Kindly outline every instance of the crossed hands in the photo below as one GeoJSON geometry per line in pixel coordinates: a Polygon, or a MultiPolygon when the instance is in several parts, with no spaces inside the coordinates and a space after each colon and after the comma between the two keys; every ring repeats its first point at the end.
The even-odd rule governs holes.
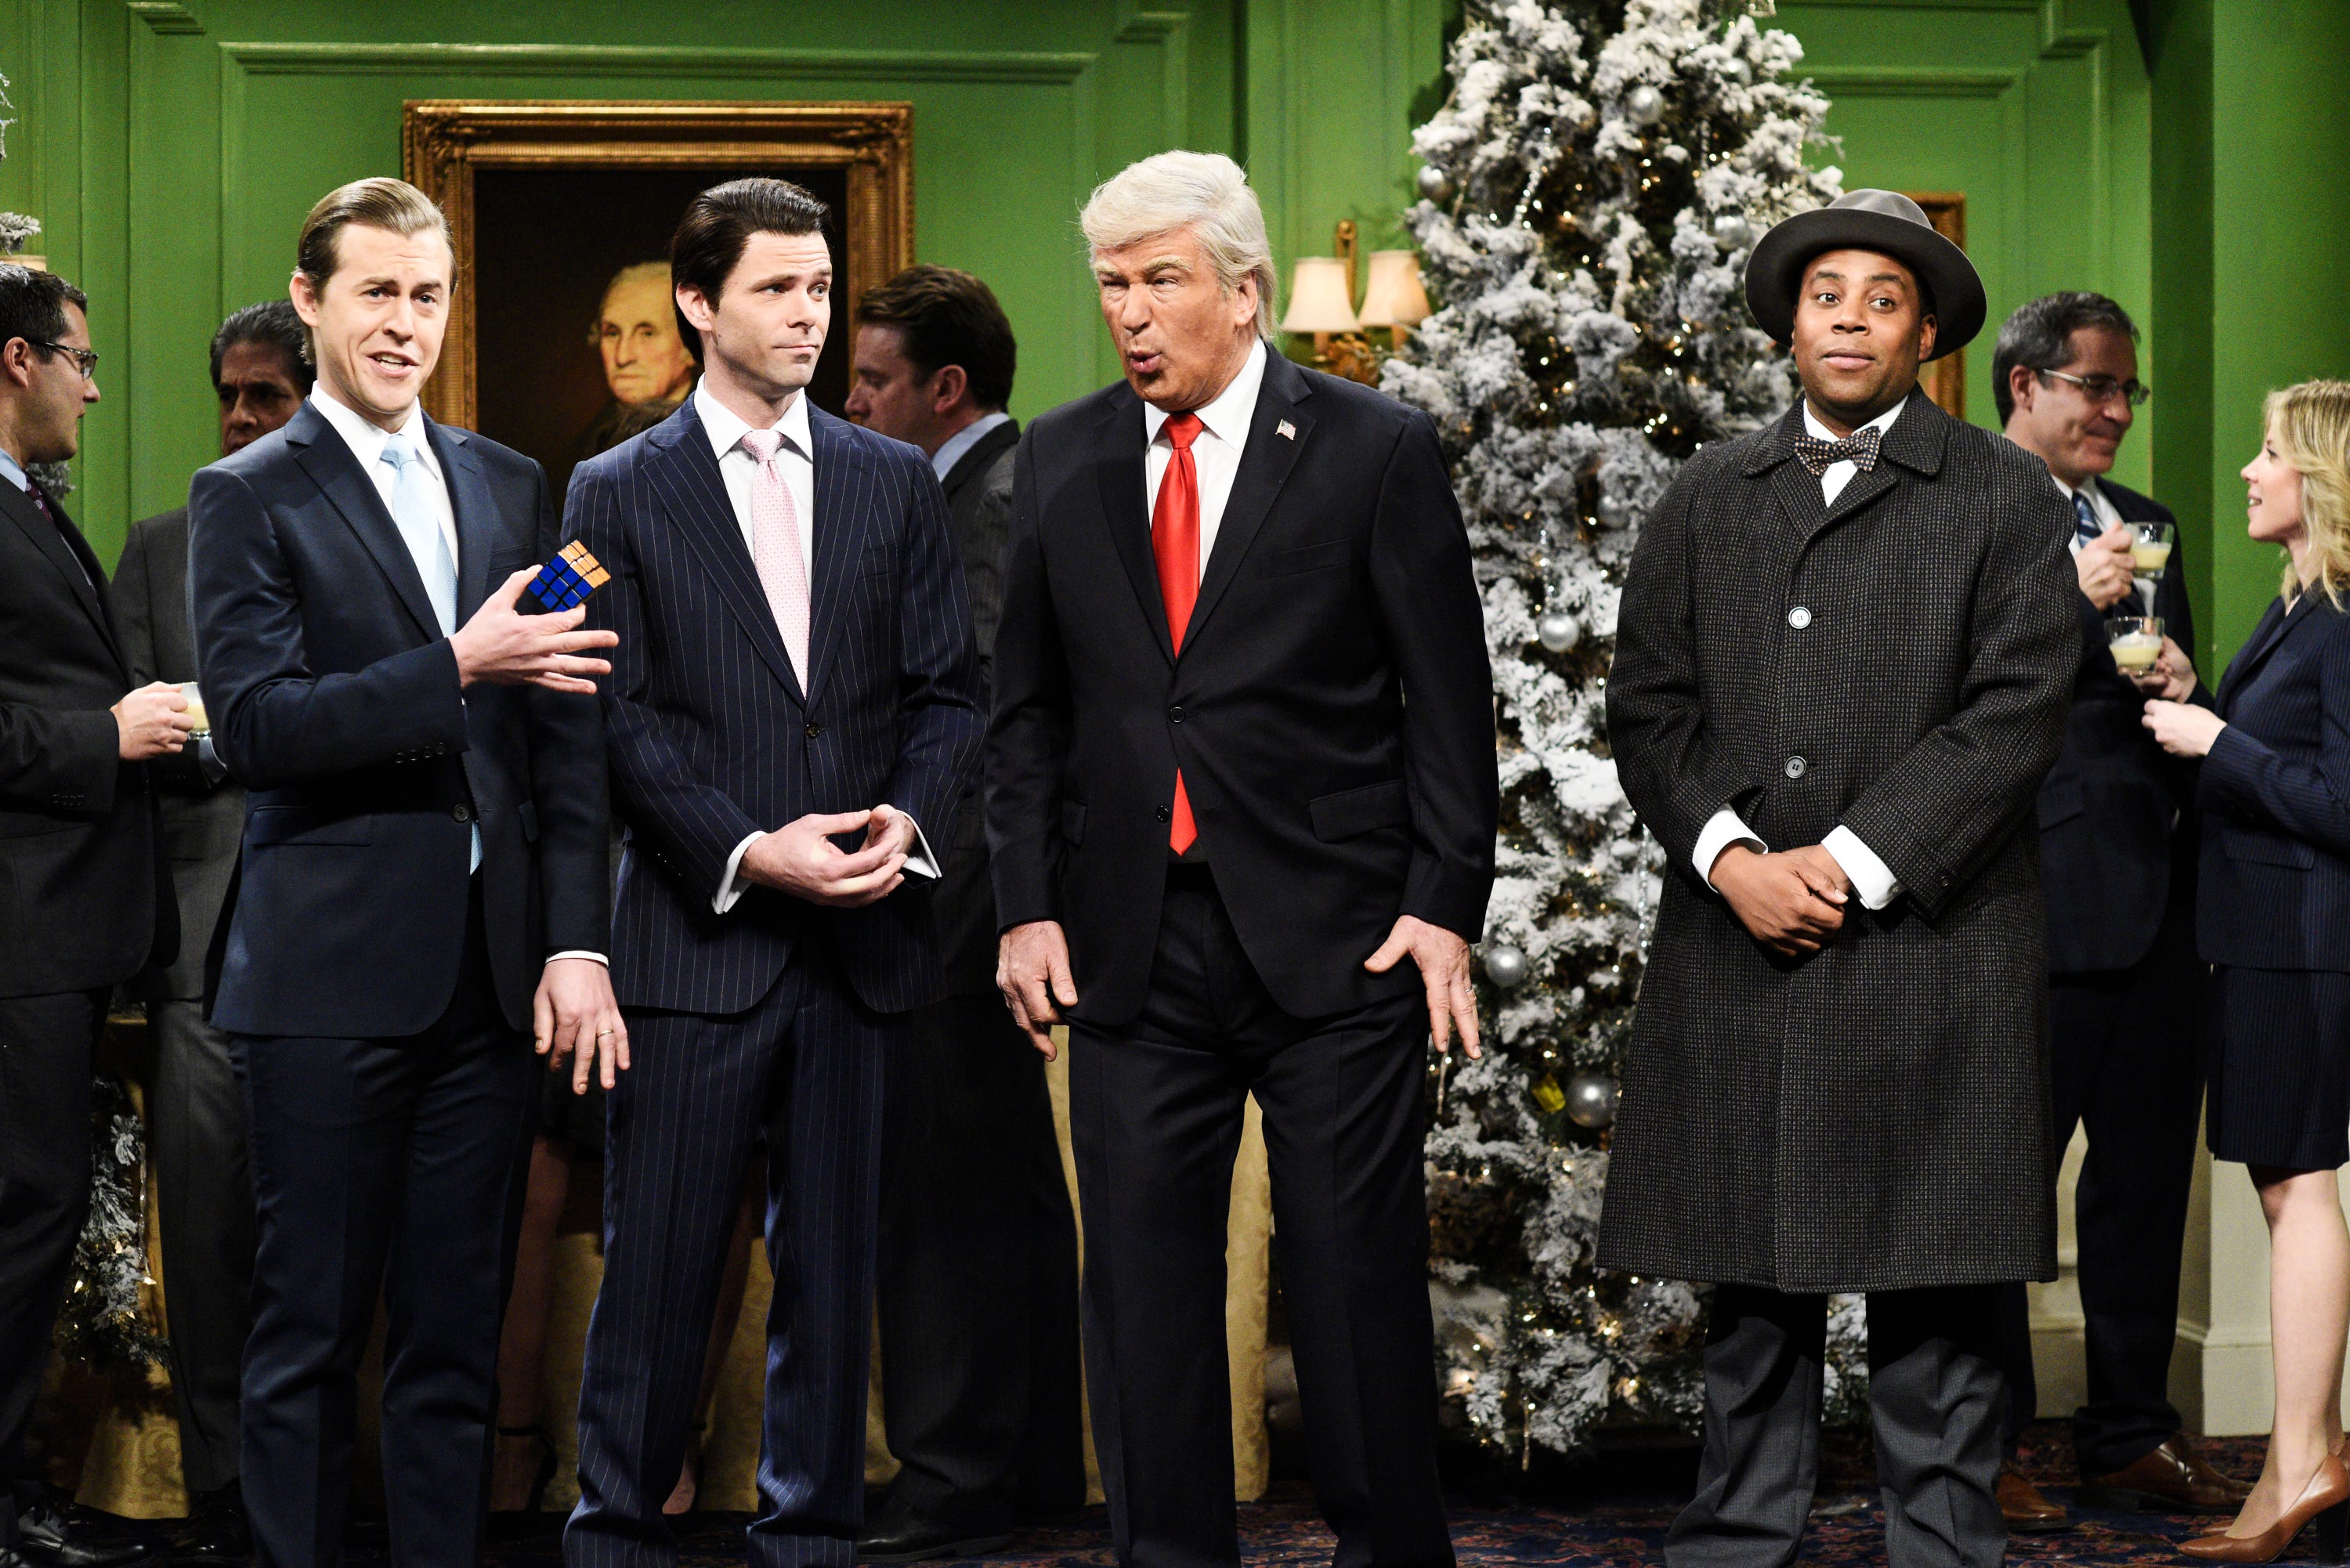
{"type": "Polygon", "coordinates": [[[887,804],[866,810],[835,814],[809,814],[754,841],[743,853],[737,869],[742,877],[821,907],[848,909],[877,902],[899,888],[916,836],[914,819],[887,804]],[[831,837],[861,829],[866,833],[863,844],[853,852],[840,850],[831,837]]]}
{"type": "Polygon", "coordinates": [[[1774,951],[1793,957],[1816,951],[1840,929],[1851,891],[1850,882],[1832,855],[1817,844],[1781,853],[1759,853],[1745,844],[1731,844],[1715,858],[1710,878],[1751,937],[1774,951]]]}

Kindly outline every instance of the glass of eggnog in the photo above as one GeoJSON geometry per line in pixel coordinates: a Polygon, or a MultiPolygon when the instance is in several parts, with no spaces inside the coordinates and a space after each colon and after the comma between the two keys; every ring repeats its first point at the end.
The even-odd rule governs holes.
{"type": "Polygon", "coordinates": [[[197,681],[184,681],[178,684],[187,704],[187,711],[193,724],[192,736],[202,736],[209,733],[208,713],[197,681]]]}
{"type": "Polygon", "coordinates": [[[2157,617],[2117,617],[2107,621],[2110,651],[2119,670],[2126,675],[2140,675],[2151,671],[2162,654],[2164,639],[2163,621],[2157,617]]]}
{"type": "Polygon", "coordinates": [[[2174,543],[2174,524],[2165,522],[2135,522],[2129,524],[2133,532],[2132,554],[2134,573],[2138,577],[2158,577],[2166,568],[2174,543]]]}

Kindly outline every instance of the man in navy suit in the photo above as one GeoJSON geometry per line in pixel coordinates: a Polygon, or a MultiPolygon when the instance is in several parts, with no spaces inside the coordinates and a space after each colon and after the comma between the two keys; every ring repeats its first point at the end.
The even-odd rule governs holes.
{"type": "Polygon", "coordinates": [[[601,955],[609,943],[606,799],[594,686],[612,635],[577,630],[578,612],[524,618],[514,605],[557,542],[545,476],[535,461],[423,417],[416,399],[438,356],[455,269],[444,219],[413,186],[378,178],[344,186],[321,200],[305,223],[290,291],[319,374],[310,399],[287,425],[196,474],[190,499],[190,581],[197,649],[217,753],[249,793],[238,880],[215,945],[213,1022],[232,1038],[247,1097],[259,1239],[242,1390],[243,1472],[255,1557],[262,1568],[309,1568],[340,1560],[356,1402],[355,1377],[381,1295],[388,1306],[381,1449],[395,1560],[414,1568],[466,1568],[479,1553],[495,1350],[536,1099],[531,1048],[598,1063],[608,1085],[626,1041],[601,955]]]}
{"type": "Polygon", "coordinates": [[[811,410],[805,393],[830,325],[833,271],[821,202],[787,182],[750,177],[702,192],[680,223],[671,254],[677,312],[706,369],[699,389],[666,422],[576,469],[566,505],[570,527],[613,576],[588,615],[620,636],[603,702],[616,808],[627,837],[615,919],[614,981],[631,1020],[638,1065],[608,1103],[605,1277],[589,1330],[579,1410],[581,1500],[565,1537],[572,1568],[640,1568],[675,1562],[676,1541],[660,1511],[686,1449],[709,1324],[744,1164],[764,1132],[769,1186],[767,1240],[775,1282],[751,1563],[778,1567],[850,1563],[863,1508],[863,1433],[872,1305],[884,1057],[904,1046],[910,1012],[941,993],[927,915],[905,878],[938,875],[920,824],[951,825],[981,735],[969,617],[940,484],[922,452],[811,410]]]}
{"type": "MultiPolygon", "coordinates": [[[[2074,513],[2080,654],[2065,747],[2038,793],[2042,885],[2048,909],[2054,1136],[2060,1147],[2085,1122],[2089,1144],[2075,1195],[2088,1398],[2072,1421],[2085,1506],[2232,1514],[2249,1490],[2215,1472],[2192,1451],[2167,1391],[2200,1086],[2197,1031],[2202,992],[2194,940],[2195,833],[2192,772],[2165,754],[2139,722],[2146,691],[2123,676],[2108,650],[2107,617],[2160,616],[2170,661],[2183,668],[2194,640],[2183,562],[2176,552],[2151,576],[2151,602],[2131,563],[2136,523],[2176,524],[2168,508],[2106,478],[2146,391],[2137,379],[2135,326],[2120,306],[2100,295],[2069,291],[2026,303],[2002,327],[1993,358],[1994,394],[2008,438],[2042,458],[2074,513]]],[[[2036,1403],[2024,1286],[2007,1287],[2002,1356],[2010,1393],[2005,1433],[2010,1455],[2036,1403]]],[[[2001,1473],[2000,1501],[2012,1531],[2063,1529],[2066,1517],[2009,1464],[2001,1473]]]]}

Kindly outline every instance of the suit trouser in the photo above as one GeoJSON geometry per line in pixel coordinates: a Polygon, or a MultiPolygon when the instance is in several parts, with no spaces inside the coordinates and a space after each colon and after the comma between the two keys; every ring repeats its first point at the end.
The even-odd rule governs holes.
{"type": "MultiPolygon", "coordinates": [[[[2004,1556],[2006,1531],[1996,1499],[2002,1382],[1994,1355],[2000,1285],[1870,1293],[1867,1299],[1872,1423],[1891,1568],[1994,1568],[2004,1556]]],[[[1797,1556],[1814,1496],[1825,1346],[1826,1297],[1725,1284],[1716,1288],[1703,1361],[1706,1393],[1700,1464],[1695,1497],[1675,1520],[1664,1552],[1669,1568],[1783,1568],[1797,1556]]]]}
{"type": "Polygon", "coordinates": [[[538,1072],[528,1041],[506,1023],[492,984],[475,896],[456,992],[441,1019],[418,1035],[383,1040],[232,1036],[248,1097],[259,1238],[253,1281],[253,1324],[243,1374],[243,1481],[258,1568],[306,1568],[341,1561],[357,1402],[356,1377],[381,1299],[386,1310],[381,1447],[393,1563],[400,1568],[473,1568],[485,1510],[494,1358],[520,1209],[538,1072]]]}
{"type": "Polygon", "coordinates": [[[170,1345],[170,1371],[177,1406],[183,1478],[191,1492],[213,1491],[237,1480],[240,1475],[239,1411],[241,1365],[252,1322],[251,1299],[257,1228],[248,1149],[249,1116],[229,1039],[204,1021],[201,1001],[168,998],[147,1005],[158,1057],[150,1110],[170,1345]]]}
{"type": "Polygon", "coordinates": [[[758,1568],[849,1564],[861,1522],[883,1068],[906,1030],[905,1017],[866,1009],[819,942],[803,942],[766,997],[744,1012],[724,1016],[629,1009],[632,1066],[608,1097],[604,1276],[588,1330],[579,1408],[580,1501],[564,1533],[564,1558],[575,1568],[647,1568],[676,1562],[677,1539],[660,1510],[679,1474],[694,1416],[703,1357],[747,1161],[764,1131],[768,1178],[767,1251],[774,1275],[758,1489],[762,1508],[749,1527],[749,1560],[758,1568]]]}
{"type": "Polygon", "coordinates": [[[885,1426],[891,1452],[901,1463],[890,1494],[926,1517],[969,1530],[996,1532],[1026,1519],[1079,1509],[1085,1502],[1076,1233],[1043,1062],[994,992],[951,998],[916,1012],[903,1049],[892,1060],[885,1105],[878,1287],[885,1426]]]}
{"type": "Polygon", "coordinates": [[[97,1043],[104,1023],[109,993],[95,991],[0,999],[0,1543],[14,1540],[16,1515],[11,1490],[18,1474],[34,1405],[48,1363],[54,1325],[89,1200],[93,1074],[97,1043]]]}
{"type": "Polygon", "coordinates": [[[1258,1099],[1269,1156],[1276,1249],[1317,1503],[1337,1535],[1335,1568],[1452,1563],[1435,1460],[1437,1398],[1426,1268],[1429,1241],[1422,1152],[1427,1019],[1419,990],[1324,1019],[1298,1019],[1279,1010],[1249,962],[1206,871],[1180,867],[1170,876],[1149,995],[1134,1021],[1106,1028],[1079,1022],[1071,1028],[1071,1122],[1085,1227],[1085,1334],[1093,1428],[1119,1562],[1134,1568],[1230,1568],[1238,1563],[1224,1303],[1229,1196],[1247,1096],[1258,1099]]]}
{"type": "MultiPolygon", "coordinates": [[[[2087,1401],[2074,1416],[2073,1435],[2081,1474],[2094,1478],[2125,1468],[2183,1428],[2167,1392],[2176,1334],[2181,1258],[2202,1095],[2199,1047],[2202,967],[2195,956],[2190,900],[2175,895],[2152,951],[2129,971],[2051,976],[2053,1133],[2060,1154],[2077,1123],[2085,1123],[2088,1144],[2074,1198],[2087,1401]]],[[[2002,1305],[2002,1358],[2010,1386],[2004,1433],[2010,1449],[2038,1410],[2025,1288],[2009,1286],[2002,1305]]]]}

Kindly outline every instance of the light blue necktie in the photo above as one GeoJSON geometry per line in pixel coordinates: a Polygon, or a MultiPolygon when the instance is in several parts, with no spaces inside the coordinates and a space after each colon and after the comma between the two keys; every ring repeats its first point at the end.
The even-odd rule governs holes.
{"type": "Polygon", "coordinates": [[[457,570],[432,498],[433,477],[407,431],[391,434],[380,460],[392,465],[396,474],[390,506],[393,519],[421,576],[442,635],[455,631],[457,570]]]}
{"type": "MultiPolygon", "coordinates": [[[[409,434],[403,431],[390,435],[380,460],[392,465],[396,474],[390,508],[395,523],[421,576],[441,630],[446,636],[455,629],[457,569],[432,494],[435,481],[409,434]]],[[[482,837],[477,822],[471,829],[469,872],[478,870],[482,860],[482,837]]]]}

